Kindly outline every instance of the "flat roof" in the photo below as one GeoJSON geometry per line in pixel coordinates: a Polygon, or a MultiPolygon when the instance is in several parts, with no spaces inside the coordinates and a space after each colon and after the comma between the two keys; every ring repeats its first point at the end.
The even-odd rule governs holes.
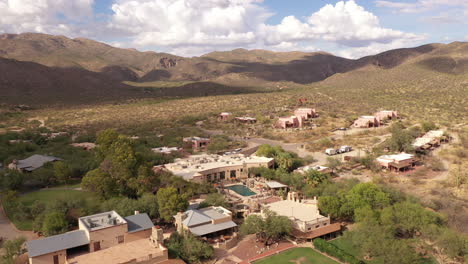
{"type": "Polygon", "coordinates": [[[26,246],[28,250],[29,257],[35,257],[58,251],[76,247],[85,245],[89,244],[89,240],[87,236],[86,231],[82,230],[77,230],[69,232],[63,234],[52,236],[41,239],[33,240],[26,242],[26,246]]]}
{"type": "Polygon", "coordinates": [[[324,218],[324,216],[320,215],[318,208],[316,204],[308,203],[303,203],[297,202],[290,200],[284,200],[276,202],[265,205],[265,207],[275,212],[279,215],[286,216],[289,218],[296,219],[302,221],[310,221],[315,220],[320,218],[324,218]]]}
{"type": "Polygon", "coordinates": [[[273,158],[261,157],[256,156],[252,155],[253,156],[246,157],[242,154],[224,155],[204,154],[199,155],[193,155],[187,158],[182,158],[176,159],[174,163],[166,164],[164,166],[175,175],[183,177],[185,179],[191,179],[198,173],[209,170],[223,167],[238,166],[242,166],[245,162],[245,164],[254,163],[263,163],[267,164],[274,160],[273,158]]]}
{"type": "Polygon", "coordinates": [[[267,182],[266,183],[266,184],[268,187],[273,189],[278,188],[283,188],[288,187],[287,185],[280,183],[276,181],[269,181],[267,182]]]}
{"type": "Polygon", "coordinates": [[[87,230],[92,231],[98,230],[109,227],[118,225],[125,224],[128,222],[116,212],[114,211],[107,211],[109,212],[105,212],[88,216],[81,217],[77,220],[80,221],[87,230]]]}
{"type": "Polygon", "coordinates": [[[404,160],[411,159],[415,156],[414,155],[406,153],[399,153],[401,154],[383,155],[377,158],[377,160],[384,161],[400,161],[404,160]]]}

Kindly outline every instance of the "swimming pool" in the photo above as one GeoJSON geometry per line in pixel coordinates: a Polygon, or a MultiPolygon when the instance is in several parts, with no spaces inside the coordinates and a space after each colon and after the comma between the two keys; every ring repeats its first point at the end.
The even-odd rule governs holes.
{"type": "Polygon", "coordinates": [[[231,186],[227,186],[226,188],[231,190],[243,196],[251,196],[257,194],[247,187],[243,185],[233,185],[231,186]]]}

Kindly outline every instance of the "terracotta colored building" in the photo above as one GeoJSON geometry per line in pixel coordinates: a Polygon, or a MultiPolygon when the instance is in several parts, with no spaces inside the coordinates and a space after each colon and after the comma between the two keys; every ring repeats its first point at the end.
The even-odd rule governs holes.
{"type": "Polygon", "coordinates": [[[285,129],[288,128],[300,128],[302,127],[304,122],[304,118],[303,117],[291,116],[289,117],[280,117],[277,122],[276,127],[285,129]]]}
{"type": "Polygon", "coordinates": [[[189,145],[189,147],[191,147],[193,151],[197,152],[202,151],[206,151],[207,149],[208,144],[211,142],[209,138],[195,137],[188,137],[183,139],[183,142],[189,145]]]}
{"type": "Polygon", "coordinates": [[[358,128],[380,127],[381,123],[380,119],[374,116],[362,116],[355,120],[352,126],[358,128]]]}
{"type": "Polygon", "coordinates": [[[222,121],[227,121],[231,119],[232,115],[232,113],[226,112],[222,112],[218,117],[219,120],[222,121]]]}
{"type": "Polygon", "coordinates": [[[398,114],[397,111],[389,110],[383,110],[385,111],[380,111],[374,114],[374,116],[380,120],[390,119],[396,119],[398,118],[398,114]]]}
{"type": "Polygon", "coordinates": [[[114,211],[111,211],[102,213],[78,218],[79,229],[62,234],[35,240],[28,241],[26,245],[28,252],[30,264],[74,264],[97,263],[109,264],[146,263],[160,263],[168,259],[168,253],[166,248],[162,245],[163,237],[163,230],[155,227],[147,214],[141,214],[137,212],[133,215],[126,217],[122,217],[114,211]]]}
{"type": "Polygon", "coordinates": [[[304,120],[308,120],[308,119],[317,117],[318,116],[315,110],[316,109],[310,108],[299,108],[294,111],[294,115],[300,118],[301,117],[305,118],[304,119],[304,120]]]}

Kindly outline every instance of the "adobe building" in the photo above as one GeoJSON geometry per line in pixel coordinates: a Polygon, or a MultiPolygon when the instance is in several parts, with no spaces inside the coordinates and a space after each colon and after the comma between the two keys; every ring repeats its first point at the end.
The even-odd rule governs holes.
{"type": "Polygon", "coordinates": [[[412,145],[415,149],[415,150],[419,151],[432,149],[438,147],[443,142],[444,142],[448,141],[448,137],[444,136],[445,132],[442,130],[433,130],[426,132],[422,137],[416,138],[412,145]]]}
{"type": "Polygon", "coordinates": [[[167,170],[178,176],[190,181],[201,182],[215,182],[227,180],[233,180],[247,178],[249,177],[249,168],[258,167],[264,167],[271,168],[274,164],[274,159],[265,157],[251,156],[246,157],[242,154],[236,154],[223,156],[219,155],[213,155],[205,154],[203,155],[193,155],[187,158],[182,158],[176,159],[174,163],[166,164],[164,166],[167,170]]]}
{"type": "Polygon", "coordinates": [[[304,120],[309,120],[307,119],[318,117],[318,114],[317,114],[315,109],[311,108],[299,108],[294,111],[294,115],[300,118],[301,116],[302,118],[303,116],[304,120]]]}
{"type": "Polygon", "coordinates": [[[294,192],[288,192],[286,200],[279,201],[263,205],[262,210],[262,215],[264,215],[266,210],[272,211],[279,215],[288,217],[291,221],[293,226],[293,230],[292,234],[297,238],[307,239],[311,239],[319,237],[332,237],[341,231],[341,225],[337,223],[332,224],[329,216],[326,217],[320,214],[318,207],[318,201],[316,197],[312,200],[300,199],[298,193],[294,192]]]}
{"type": "Polygon", "coordinates": [[[397,111],[389,110],[382,110],[384,111],[380,111],[374,114],[374,116],[380,120],[384,120],[388,119],[390,120],[397,119],[399,117],[397,111]]]}
{"type": "Polygon", "coordinates": [[[183,138],[183,142],[194,151],[197,152],[206,151],[207,149],[207,147],[211,141],[209,138],[195,137],[185,137],[187,138],[183,138]]]}
{"type": "Polygon", "coordinates": [[[378,127],[382,124],[381,123],[380,119],[374,116],[362,116],[355,120],[352,126],[358,128],[363,128],[378,127]]]}
{"type": "Polygon", "coordinates": [[[155,227],[147,214],[141,214],[137,212],[133,215],[126,217],[122,217],[114,211],[111,211],[102,213],[78,218],[78,225],[80,229],[62,234],[35,240],[28,241],[26,245],[28,252],[30,264],[84,264],[91,263],[114,264],[160,263],[168,259],[168,253],[166,248],[162,245],[163,237],[163,233],[162,229],[155,227]]]}
{"type": "Polygon", "coordinates": [[[289,128],[301,128],[303,125],[304,121],[305,121],[303,117],[291,116],[289,117],[280,117],[277,122],[276,127],[284,129],[289,128]]]}
{"type": "Polygon", "coordinates": [[[227,112],[223,112],[218,116],[218,120],[221,121],[229,121],[231,119],[232,115],[232,113],[227,112]]]}

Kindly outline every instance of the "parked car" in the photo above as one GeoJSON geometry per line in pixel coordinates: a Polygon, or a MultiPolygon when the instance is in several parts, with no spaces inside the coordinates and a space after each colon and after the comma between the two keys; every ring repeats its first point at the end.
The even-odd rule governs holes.
{"type": "Polygon", "coordinates": [[[352,147],[348,146],[342,146],[338,149],[338,153],[344,153],[352,151],[352,147]]]}
{"type": "Polygon", "coordinates": [[[336,149],[330,148],[329,148],[325,150],[325,154],[330,155],[334,155],[338,153],[336,149]]]}

